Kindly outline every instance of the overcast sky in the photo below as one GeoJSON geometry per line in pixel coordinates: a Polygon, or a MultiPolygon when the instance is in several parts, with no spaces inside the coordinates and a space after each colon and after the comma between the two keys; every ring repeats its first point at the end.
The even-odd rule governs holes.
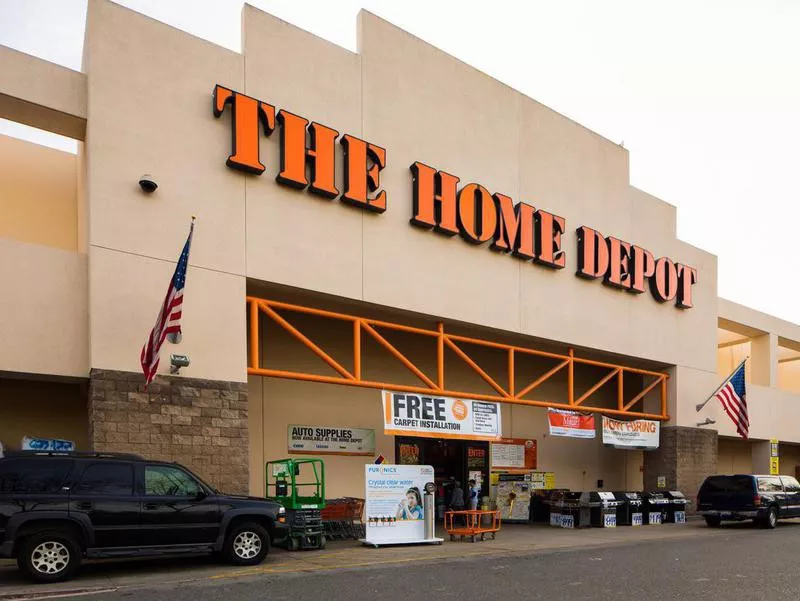
{"type": "MultiPolygon", "coordinates": [[[[800,238],[800,152],[800,0],[550,0],[474,2],[465,1],[291,0],[251,0],[253,5],[344,47],[356,50],[356,14],[363,7],[631,150],[631,184],[678,206],[678,237],[719,256],[719,295],[800,324],[800,260],[794,243],[800,238]]],[[[80,69],[86,0],[0,0],[0,43],[74,69],[80,69]]],[[[241,0],[121,0],[121,4],[239,52],[241,0]]],[[[0,133],[29,136],[22,127],[0,121],[0,133]]],[[[69,149],[73,143],[50,138],[48,144],[69,149]]]]}

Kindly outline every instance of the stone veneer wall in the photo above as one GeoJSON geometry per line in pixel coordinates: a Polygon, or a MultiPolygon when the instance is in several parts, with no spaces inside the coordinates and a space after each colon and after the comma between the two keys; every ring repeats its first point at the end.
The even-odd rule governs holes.
{"type": "Polygon", "coordinates": [[[661,428],[660,448],[654,451],[645,451],[644,490],[649,491],[658,491],[657,478],[663,475],[666,479],[666,490],[679,490],[692,500],[691,512],[696,510],[696,495],[704,479],[717,472],[718,444],[717,431],[691,427],[667,426],[661,428]]]}
{"type": "Polygon", "coordinates": [[[143,374],[93,369],[91,373],[88,406],[90,444],[93,450],[135,453],[147,458],[181,463],[215,486],[228,493],[247,494],[249,481],[248,424],[247,383],[204,380],[180,377],[158,376],[145,391],[143,374]]]}

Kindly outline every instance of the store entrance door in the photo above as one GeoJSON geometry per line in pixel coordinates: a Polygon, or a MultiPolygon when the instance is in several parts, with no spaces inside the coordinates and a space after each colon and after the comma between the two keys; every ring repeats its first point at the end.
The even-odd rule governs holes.
{"type": "Polygon", "coordinates": [[[481,488],[480,497],[489,495],[489,442],[411,437],[395,437],[395,459],[397,464],[414,465],[431,465],[434,469],[434,476],[438,491],[437,506],[437,515],[442,519],[444,509],[449,503],[449,492],[451,479],[458,481],[463,489],[466,502],[469,479],[475,479],[481,488]]]}

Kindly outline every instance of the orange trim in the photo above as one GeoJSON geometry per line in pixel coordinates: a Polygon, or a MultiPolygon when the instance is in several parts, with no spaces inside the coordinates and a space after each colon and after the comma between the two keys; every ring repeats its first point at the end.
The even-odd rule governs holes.
{"type": "Polygon", "coordinates": [[[551,377],[570,363],[569,359],[567,359],[544,374],[532,383],[526,387],[515,396],[516,398],[520,398],[538,386],[543,382],[551,377]]]}
{"type": "Polygon", "coordinates": [[[638,394],[621,409],[625,410],[629,409],[634,405],[647,394],[652,390],[659,384],[667,380],[663,377],[662,377],[655,380],[638,394]]]}
{"type": "Polygon", "coordinates": [[[260,303],[260,308],[279,325],[283,327],[290,334],[305,345],[320,358],[336,371],[349,380],[354,380],[354,377],[342,366],[276,312],[265,303],[260,303]]]}
{"type": "Polygon", "coordinates": [[[504,389],[479,366],[461,349],[451,340],[449,336],[445,335],[444,340],[445,344],[452,350],[479,375],[493,388],[501,395],[505,397],[509,396],[504,389]]]}
{"type": "Polygon", "coordinates": [[[587,391],[580,397],[574,401],[573,405],[579,405],[593,393],[596,391],[617,374],[622,368],[618,368],[604,377],[587,391]]]}
{"type": "Polygon", "coordinates": [[[431,388],[434,389],[438,387],[420,370],[414,365],[401,353],[373,328],[368,323],[363,323],[362,328],[368,333],[380,344],[421,380],[431,388]]]}
{"type": "MultiPolygon", "coordinates": [[[[574,350],[570,348],[567,354],[554,353],[446,333],[442,323],[438,323],[435,329],[420,328],[252,297],[246,297],[250,307],[251,324],[248,332],[251,339],[248,374],[371,388],[376,388],[468,399],[473,399],[540,407],[571,409],[578,405],[585,411],[622,417],[667,420],[667,374],[574,357],[574,350]],[[324,361],[340,375],[334,376],[265,368],[259,364],[263,358],[259,356],[261,329],[253,313],[264,313],[324,361]],[[353,323],[353,370],[352,374],[315,343],[277,313],[276,309],[290,312],[313,315],[353,323]],[[413,386],[364,379],[362,371],[365,350],[360,341],[364,329],[423,382],[424,386],[413,386]],[[430,378],[412,361],[386,340],[377,328],[404,332],[436,339],[437,382],[430,378]],[[661,414],[654,414],[631,411],[634,402],[640,397],[624,405],[623,380],[625,372],[651,376],[661,383],[661,414]],[[496,394],[451,390],[447,390],[444,354],[445,345],[451,348],[462,361],[493,388],[496,394]],[[461,342],[506,351],[508,355],[508,390],[506,390],[457,344],[461,342]],[[547,358],[558,359],[561,363],[520,391],[516,392],[516,360],[519,353],[547,358]],[[521,398],[565,366],[568,368],[566,402],[521,398]],[[612,372],[576,400],[574,387],[574,368],[576,363],[607,368],[612,372]],[[617,374],[617,405],[615,409],[585,404],[591,395],[617,374]]],[[[642,397],[653,388],[640,393],[642,397]]]]}
{"type": "Polygon", "coordinates": [[[250,367],[255,368],[260,367],[259,348],[261,341],[259,326],[259,322],[260,316],[258,304],[254,301],[249,301],[250,307],[250,367]]]}

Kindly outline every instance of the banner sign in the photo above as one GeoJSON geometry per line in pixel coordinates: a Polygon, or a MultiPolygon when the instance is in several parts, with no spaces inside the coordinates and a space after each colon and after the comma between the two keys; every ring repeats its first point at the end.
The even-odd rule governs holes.
{"type": "Polygon", "coordinates": [[[423,499],[426,484],[434,482],[434,467],[416,465],[366,464],[365,469],[365,509],[366,529],[365,542],[369,544],[395,544],[428,542],[424,537],[424,516],[423,499]]]}
{"type": "Polygon", "coordinates": [[[533,470],[537,468],[537,447],[536,440],[528,439],[508,439],[504,438],[497,442],[491,443],[491,461],[492,469],[505,468],[511,468],[533,470]]]}
{"type": "Polygon", "coordinates": [[[374,455],[375,447],[375,438],[373,429],[341,428],[323,426],[289,425],[287,435],[288,452],[293,453],[323,453],[347,455],[374,455]]]}
{"type": "Polygon", "coordinates": [[[75,445],[73,441],[59,439],[33,438],[25,436],[22,440],[22,450],[27,451],[50,451],[71,452],[75,450],[75,445]]]}
{"type": "Polygon", "coordinates": [[[499,403],[455,398],[429,396],[417,394],[383,391],[384,432],[388,435],[412,435],[421,437],[475,440],[498,440],[501,436],[501,415],[499,403]]]}
{"type": "Polygon", "coordinates": [[[548,409],[549,428],[551,436],[556,436],[591,439],[596,437],[594,415],[565,410],[548,409]]]}
{"type": "Polygon", "coordinates": [[[659,439],[660,425],[658,421],[645,420],[623,421],[613,419],[603,416],[602,420],[603,438],[603,444],[619,447],[646,449],[657,449],[659,445],[659,439]]]}

